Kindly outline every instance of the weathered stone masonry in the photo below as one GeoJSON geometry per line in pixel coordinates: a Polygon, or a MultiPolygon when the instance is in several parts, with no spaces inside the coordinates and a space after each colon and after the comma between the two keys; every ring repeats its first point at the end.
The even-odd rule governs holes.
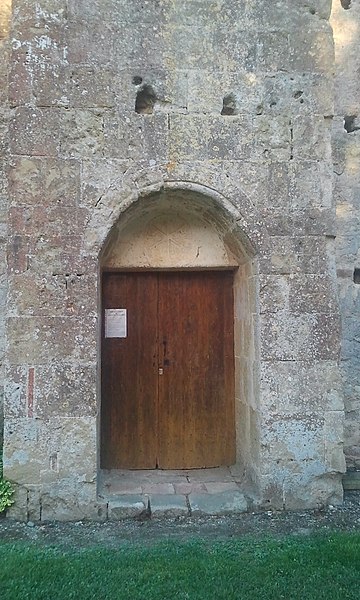
{"type": "Polygon", "coordinates": [[[359,340],[360,290],[359,283],[360,241],[360,125],[358,116],[360,111],[360,65],[359,46],[360,24],[360,3],[353,0],[347,3],[333,3],[332,18],[331,22],[333,26],[336,52],[335,107],[333,131],[334,197],[337,209],[337,265],[342,323],[341,358],[341,369],[344,385],[345,417],[345,452],[348,469],[358,469],[360,465],[360,389],[359,384],[360,362],[359,340]]]}
{"type": "MultiPolygon", "coordinates": [[[[17,484],[17,502],[9,514],[20,519],[106,519],[108,512],[106,499],[98,497],[99,441],[100,263],[106,261],[104,250],[116,231],[121,232],[149,211],[160,217],[165,203],[168,217],[173,210],[214,228],[240,264],[236,296],[239,309],[235,326],[236,353],[237,461],[257,505],[278,508],[310,507],[342,501],[344,398],[339,366],[340,328],[336,268],[353,294],[353,259],[342,265],[341,239],[356,238],[354,221],[341,236],[336,266],[336,232],[331,141],[334,110],[334,49],[329,0],[291,0],[275,3],[264,0],[161,0],[154,2],[127,0],[13,0],[7,97],[3,101],[8,118],[7,186],[1,216],[8,206],[7,280],[4,423],[4,461],[6,476],[17,484]]],[[[348,413],[357,416],[348,364],[356,365],[354,336],[350,346],[343,345],[345,392],[348,413]]],[[[348,416],[346,429],[349,464],[357,464],[358,425],[348,416]]],[[[343,131],[343,107],[337,102],[338,139],[356,146],[357,134],[343,131]]],[[[335,197],[350,178],[354,191],[357,171],[354,161],[351,172],[336,174],[335,197]]],[[[352,318],[349,297],[340,287],[341,304],[348,323],[352,318]]],[[[356,127],[356,105],[346,108],[356,127]]]]}

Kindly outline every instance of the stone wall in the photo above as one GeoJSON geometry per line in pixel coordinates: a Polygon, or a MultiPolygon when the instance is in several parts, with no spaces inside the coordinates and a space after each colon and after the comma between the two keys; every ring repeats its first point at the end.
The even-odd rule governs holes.
{"type": "Polygon", "coordinates": [[[336,53],[335,111],[333,133],[334,179],[334,196],[337,208],[337,268],[342,319],[341,368],[344,385],[345,411],[345,451],[348,469],[360,469],[360,349],[359,345],[360,339],[359,327],[360,317],[360,129],[360,6],[359,0],[352,0],[348,2],[333,2],[331,22],[333,27],[336,53]]]}
{"type": "Polygon", "coordinates": [[[256,491],[254,500],[258,505],[285,508],[314,506],[341,501],[343,469],[343,401],[338,368],[340,334],[335,265],[335,214],[332,194],[333,36],[328,22],[331,1],[203,0],[144,2],[132,0],[14,0],[9,100],[11,108],[10,139],[8,276],[9,280],[6,360],[7,390],[5,405],[5,463],[7,476],[18,484],[18,500],[11,514],[24,519],[106,518],[106,500],[97,497],[99,392],[99,255],[122,214],[141,199],[167,188],[197,191],[221,214],[254,258],[253,267],[243,267],[244,277],[251,279],[252,298],[248,299],[248,340],[243,353],[254,376],[251,393],[241,390],[247,422],[246,469],[256,491]]]}
{"type": "Polygon", "coordinates": [[[0,271],[0,305],[2,308],[0,315],[0,451],[1,451],[3,439],[3,395],[4,381],[5,319],[6,290],[7,286],[6,261],[7,212],[8,208],[7,173],[8,129],[9,116],[8,103],[8,77],[9,55],[9,34],[11,14],[11,0],[6,0],[0,4],[0,135],[1,139],[0,146],[0,262],[1,266],[0,271]]]}

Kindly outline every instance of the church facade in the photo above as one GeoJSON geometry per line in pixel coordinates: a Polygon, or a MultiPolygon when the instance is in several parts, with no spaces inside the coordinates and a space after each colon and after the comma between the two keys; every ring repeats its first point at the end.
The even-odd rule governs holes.
{"type": "MultiPolygon", "coordinates": [[[[152,496],[137,491],[115,500],[101,482],[112,473],[137,481],[138,473],[169,483],[173,473],[229,469],[243,500],[232,508],[306,509],[342,502],[344,473],[360,469],[360,355],[359,351],[360,277],[360,6],[356,0],[286,0],[274,3],[263,0],[13,0],[2,7],[2,199],[1,210],[3,266],[0,282],[1,298],[4,474],[16,487],[16,501],[8,516],[25,520],[121,518],[151,508],[152,496]]],[[[185,505],[191,513],[191,489],[183,490],[185,505]]]]}

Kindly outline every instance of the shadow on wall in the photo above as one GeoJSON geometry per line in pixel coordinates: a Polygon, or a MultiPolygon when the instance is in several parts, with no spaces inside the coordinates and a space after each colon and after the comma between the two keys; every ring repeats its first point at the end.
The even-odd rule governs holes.
{"type": "Polygon", "coordinates": [[[357,331],[360,314],[360,237],[359,233],[360,219],[360,54],[360,3],[355,0],[333,0],[331,23],[334,32],[336,69],[335,88],[335,105],[332,142],[334,171],[334,198],[336,203],[337,221],[337,269],[342,323],[341,358],[341,365],[344,387],[345,415],[345,452],[348,469],[360,469],[360,389],[358,384],[360,372],[360,351],[357,331]]]}

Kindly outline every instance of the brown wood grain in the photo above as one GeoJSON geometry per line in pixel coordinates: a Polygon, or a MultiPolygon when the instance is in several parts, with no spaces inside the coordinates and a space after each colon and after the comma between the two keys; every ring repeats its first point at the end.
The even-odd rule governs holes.
{"type": "Polygon", "coordinates": [[[180,272],[163,274],[160,279],[159,294],[159,342],[164,348],[161,361],[164,365],[164,375],[159,377],[159,467],[166,469],[199,468],[233,464],[235,460],[233,322],[232,274],[224,272],[180,272]]]}
{"type": "Polygon", "coordinates": [[[102,361],[101,458],[101,468],[155,468],[157,449],[157,399],[158,395],[157,338],[157,326],[158,282],[156,273],[103,273],[103,308],[127,308],[127,324],[128,334],[126,338],[105,338],[103,330],[102,361]]]}
{"type": "Polygon", "coordinates": [[[102,468],[151,468],[176,469],[209,467],[234,464],[235,459],[233,318],[233,276],[231,272],[217,271],[203,272],[158,272],[106,273],[103,277],[103,308],[128,308],[128,337],[124,339],[105,339],[103,333],[101,436],[102,441],[101,462],[102,468]]]}

